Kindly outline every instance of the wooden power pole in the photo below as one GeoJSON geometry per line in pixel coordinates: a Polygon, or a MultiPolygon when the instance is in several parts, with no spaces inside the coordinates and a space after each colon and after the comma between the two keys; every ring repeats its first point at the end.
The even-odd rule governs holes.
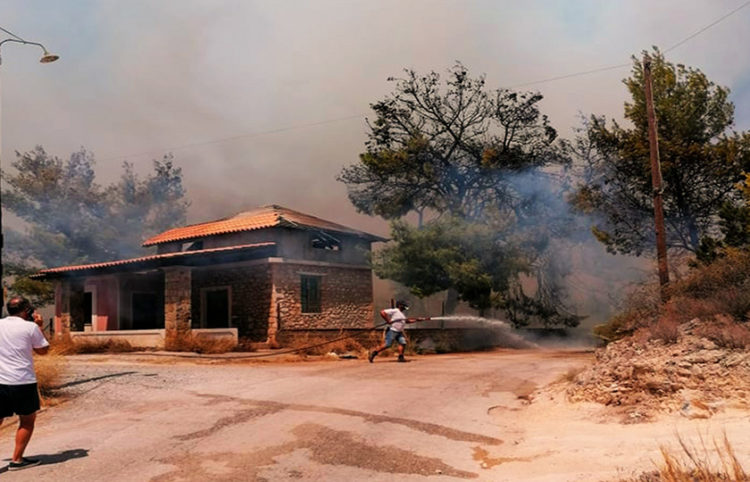
{"type": "Polygon", "coordinates": [[[653,193],[654,211],[659,279],[660,283],[660,290],[662,301],[667,301],[666,287],[669,282],[665,229],[662,194],[662,178],[659,157],[656,117],[653,104],[651,69],[651,60],[648,54],[644,54],[643,67],[645,90],[645,97],[647,113],[653,193]]]}

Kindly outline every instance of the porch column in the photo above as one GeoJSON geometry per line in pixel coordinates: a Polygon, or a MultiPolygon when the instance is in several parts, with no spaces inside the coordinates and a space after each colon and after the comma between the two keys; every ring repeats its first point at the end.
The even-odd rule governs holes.
{"type": "Polygon", "coordinates": [[[181,340],[190,333],[191,327],[191,268],[179,266],[175,267],[163,268],[165,281],[164,290],[165,322],[165,348],[169,350],[178,348],[181,340]]]}
{"type": "Polygon", "coordinates": [[[71,318],[70,311],[70,295],[71,291],[70,282],[66,280],[55,282],[55,325],[54,329],[56,335],[65,336],[69,335],[71,318]]]}

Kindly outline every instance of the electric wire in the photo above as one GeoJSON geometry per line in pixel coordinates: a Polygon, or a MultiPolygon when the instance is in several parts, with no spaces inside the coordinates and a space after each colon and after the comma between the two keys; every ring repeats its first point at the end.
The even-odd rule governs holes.
{"type": "Polygon", "coordinates": [[[724,20],[730,16],[734,14],[740,10],[750,5],[750,0],[743,4],[721,17],[713,22],[702,28],[680,41],[663,51],[666,53],[678,47],[724,20]]]}
{"type": "Polygon", "coordinates": [[[1,30],[6,33],[17,39],[22,41],[25,42],[25,39],[17,35],[2,27],[0,27],[0,31],[1,30]]]}
{"type": "Polygon", "coordinates": [[[102,162],[128,158],[133,157],[139,157],[167,151],[171,152],[189,148],[198,147],[244,138],[251,138],[293,130],[297,130],[312,127],[349,120],[357,118],[364,118],[366,114],[359,114],[349,116],[296,125],[252,133],[243,134],[210,140],[197,142],[164,149],[155,149],[141,152],[136,154],[123,155],[104,158],[99,161],[102,162]]]}

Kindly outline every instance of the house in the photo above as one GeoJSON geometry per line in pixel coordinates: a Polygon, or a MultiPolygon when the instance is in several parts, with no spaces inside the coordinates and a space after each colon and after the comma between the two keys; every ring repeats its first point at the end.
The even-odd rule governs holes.
{"type": "Polygon", "coordinates": [[[386,239],[277,205],[269,205],[214,221],[171,229],[146,240],[142,246],[155,248],[156,254],[130,259],[46,269],[37,274],[37,278],[53,281],[55,286],[55,332],[78,336],[121,337],[136,345],[170,345],[182,333],[195,332],[245,338],[257,342],[274,342],[280,332],[331,329],[359,329],[373,326],[372,272],[367,262],[372,243],[386,239]]]}

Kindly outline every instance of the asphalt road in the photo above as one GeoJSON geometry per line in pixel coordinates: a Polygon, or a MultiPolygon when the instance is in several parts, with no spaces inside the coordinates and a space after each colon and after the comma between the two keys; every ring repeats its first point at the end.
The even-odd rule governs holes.
{"type": "MultiPolygon", "coordinates": [[[[497,415],[510,417],[522,410],[531,391],[592,360],[591,353],[569,352],[500,351],[485,353],[417,357],[405,364],[395,363],[395,357],[377,359],[375,364],[354,360],[283,363],[203,364],[159,358],[147,363],[132,355],[88,356],[70,357],[64,383],[67,400],[42,412],[27,456],[42,458],[43,465],[15,473],[0,469],[0,480],[110,481],[303,480],[353,481],[358,480],[516,480],[522,459],[515,460],[516,470],[509,473],[503,459],[492,456],[521,443],[520,434],[502,428],[497,415]]],[[[11,454],[13,430],[7,420],[0,430],[0,454],[7,458],[11,454]]]]}

